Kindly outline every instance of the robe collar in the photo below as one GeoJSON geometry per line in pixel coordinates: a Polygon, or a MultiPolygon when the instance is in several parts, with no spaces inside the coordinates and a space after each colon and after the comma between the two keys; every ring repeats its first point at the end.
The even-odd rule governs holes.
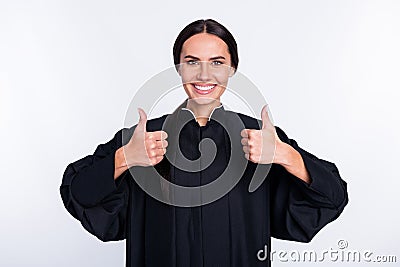
{"type": "MultiPolygon", "coordinates": [[[[212,117],[213,118],[219,113],[220,116],[225,110],[224,106],[222,103],[218,106],[213,108],[208,119],[208,121],[210,121],[212,117]]],[[[187,112],[191,114],[197,123],[197,119],[195,115],[191,109],[186,108],[188,99],[187,98],[181,106],[180,104],[180,110],[183,111],[187,112]]]]}

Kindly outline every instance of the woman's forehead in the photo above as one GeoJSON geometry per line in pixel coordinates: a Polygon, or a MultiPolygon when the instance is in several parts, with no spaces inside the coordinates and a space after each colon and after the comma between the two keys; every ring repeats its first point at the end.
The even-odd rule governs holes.
{"type": "Polygon", "coordinates": [[[205,33],[201,33],[192,36],[185,41],[182,47],[182,53],[184,57],[189,54],[196,57],[200,58],[205,59],[212,57],[229,54],[228,47],[224,41],[216,35],[205,33]]]}

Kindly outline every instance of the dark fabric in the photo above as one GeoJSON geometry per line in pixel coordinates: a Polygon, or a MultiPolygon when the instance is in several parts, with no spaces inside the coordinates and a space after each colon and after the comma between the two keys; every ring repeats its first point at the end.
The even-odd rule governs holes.
{"type": "MultiPolygon", "coordinates": [[[[289,138],[281,128],[275,126],[279,138],[293,147],[301,154],[312,181],[309,185],[288,172],[281,165],[273,164],[265,180],[256,191],[249,193],[248,189],[251,178],[257,165],[248,161],[244,174],[231,191],[216,201],[199,207],[177,207],[165,204],[146,194],[133,178],[129,171],[125,171],[118,179],[114,180],[114,158],[116,150],[127,143],[135,127],[120,129],[109,142],[99,145],[93,155],[89,155],[68,165],[64,173],[60,190],[63,203],[70,214],[80,221],[85,229],[103,241],[119,240],[126,239],[126,266],[270,266],[270,261],[260,261],[257,257],[257,252],[267,246],[269,252],[271,237],[302,242],[309,242],[321,228],[338,217],[348,202],[346,182],[342,180],[335,164],[319,158],[299,147],[296,141],[289,138]]],[[[213,181],[224,171],[230,158],[231,146],[240,145],[231,143],[226,131],[217,118],[227,118],[238,115],[246,128],[259,129],[261,124],[259,120],[242,114],[227,111],[223,107],[215,110],[206,126],[200,127],[193,118],[184,126],[179,137],[179,144],[184,156],[193,160],[200,156],[199,141],[205,138],[211,138],[217,146],[217,156],[211,165],[199,172],[187,172],[174,167],[166,158],[156,165],[157,171],[170,181],[178,185],[191,186],[203,185],[213,181]]],[[[147,121],[147,131],[161,130],[168,115],[147,121]]],[[[181,111],[186,117],[189,111],[181,111]]]]}

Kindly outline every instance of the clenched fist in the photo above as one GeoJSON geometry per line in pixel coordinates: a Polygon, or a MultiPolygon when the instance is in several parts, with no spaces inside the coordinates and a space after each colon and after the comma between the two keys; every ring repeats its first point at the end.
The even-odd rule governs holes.
{"type": "Polygon", "coordinates": [[[267,111],[267,106],[264,106],[261,112],[262,124],[261,130],[248,129],[244,129],[240,132],[242,137],[241,142],[246,159],[251,161],[255,163],[263,164],[267,164],[274,163],[274,159],[276,146],[278,142],[282,142],[279,138],[276,132],[275,127],[270,120],[267,111]]]}
{"type": "Polygon", "coordinates": [[[147,132],[146,130],[147,116],[143,109],[138,108],[140,119],[130,140],[124,147],[125,159],[128,167],[135,166],[152,166],[157,164],[163,159],[168,143],[166,139],[168,136],[165,131],[161,131],[147,132]]]}

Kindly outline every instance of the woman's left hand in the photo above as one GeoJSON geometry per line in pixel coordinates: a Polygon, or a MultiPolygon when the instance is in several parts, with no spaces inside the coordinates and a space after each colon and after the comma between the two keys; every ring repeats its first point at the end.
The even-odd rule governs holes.
{"type": "Polygon", "coordinates": [[[240,132],[242,137],[241,142],[246,159],[251,161],[255,163],[266,164],[275,163],[275,151],[278,146],[283,143],[279,138],[276,132],[275,127],[270,120],[268,115],[267,108],[266,104],[262,109],[261,113],[262,123],[262,127],[260,130],[250,129],[244,129],[240,132]]]}

